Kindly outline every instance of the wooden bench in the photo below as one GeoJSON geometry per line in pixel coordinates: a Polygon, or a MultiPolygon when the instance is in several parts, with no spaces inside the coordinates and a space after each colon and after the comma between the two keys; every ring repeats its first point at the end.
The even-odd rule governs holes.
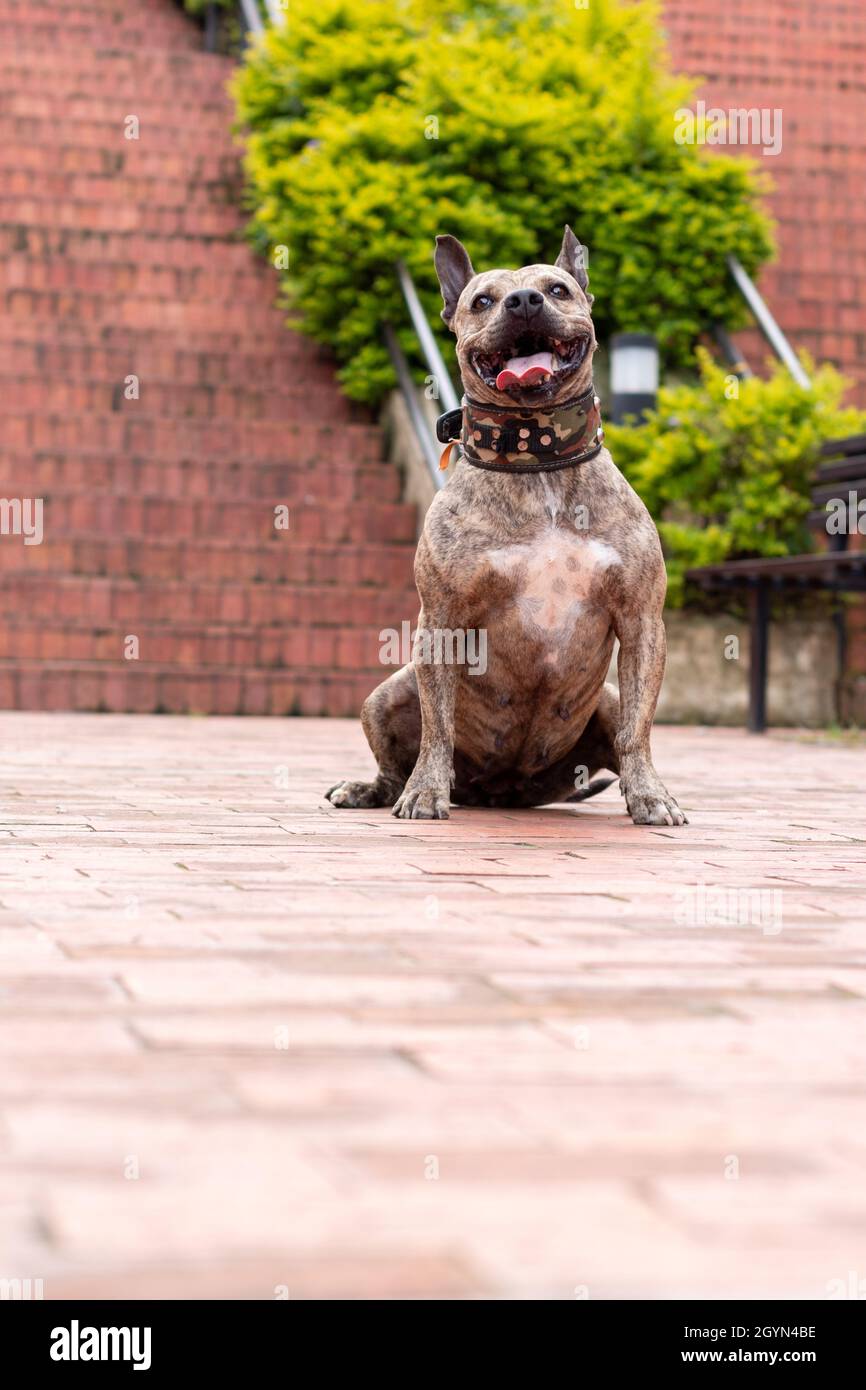
{"type": "MultiPolygon", "coordinates": [[[[820,451],[822,458],[811,495],[813,508],[808,517],[810,525],[827,535],[828,550],[802,555],[728,561],[687,571],[686,578],[705,590],[747,592],[750,622],[750,671],[748,728],[754,733],[766,730],[766,699],[768,644],[771,600],[772,593],[794,594],[803,591],[866,592],[866,550],[851,550],[848,546],[850,535],[857,533],[858,503],[866,497],[866,434],[825,442],[820,451]],[[850,514],[847,525],[837,534],[828,534],[828,502],[841,498],[850,514]]],[[[840,674],[845,668],[845,617],[841,611],[836,614],[836,623],[840,674]]],[[[866,516],[861,524],[866,533],[866,516]]]]}

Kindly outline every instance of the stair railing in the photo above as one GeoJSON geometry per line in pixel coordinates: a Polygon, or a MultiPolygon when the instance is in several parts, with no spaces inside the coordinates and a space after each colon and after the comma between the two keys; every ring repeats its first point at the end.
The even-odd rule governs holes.
{"type": "MultiPolygon", "coordinates": [[[[237,10],[244,34],[258,36],[266,31],[265,15],[276,28],[285,25],[287,18],[287,10],[279,0],[237,0],[237,10]]],[[[204,15],[204,28],[205,46],[208,51],[214,51],[217,43],[219,6],[211,0],[206,7],[204,15]]]]}
{"type": "MultiPolygon", "coordinates": [[[[242,20],[247,31],[256,34],[263,33],[265,26],[259,6],[258,0],[239,0],[239,6],[242,20]]],[[[213,10],[214,6],[210,5],[208,10],[213,10]]]]}
{"type": "Polygon", "coordinates": [[[284,24],[287,18],[288,4],[288,0],[284,4],[279,0],[264,0],[264,4],[272,24],[278,27],[284,24]]]}
{"type": "MultiPolygon", "coordinates": [[[[788,339],[774,317],[754,282],[735,255],[728,254],[727,263],[734,282],[748,306],[761,332],[777,357],[785,366],[797,384],[804,389],[811,389],[811,380],[805,371],[788,339]]],[[[717,326],[714,331],[716,339],[729,361],[736,358],[745,368],[744,376],[752,374],[721,327],[717,326]]]]}
{"type": "MultiPolygon", "coordinates": [[[[449,411],[459,408],[460,402],[409,271],[402,261],[395,266],[396,274],[416,337],[419,351],[428,369],[428,387],[431,399],[439,401],[443,410],[449,411]]],[[[432,427],[422,408],[409,364],[393,326],[387,322],[384,327],[384,337],[417,443],[423,454],[436,491],[444,486],[446,479],[439,462],[439,451],[434,440],[432,427]]]]}

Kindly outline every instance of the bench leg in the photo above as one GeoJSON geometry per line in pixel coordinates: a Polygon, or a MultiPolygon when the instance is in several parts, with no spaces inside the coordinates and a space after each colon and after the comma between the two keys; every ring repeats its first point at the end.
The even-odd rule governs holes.
{"type": "Polygon", "coordinates": [[[204,38],[206,51],[211,53],[216,51],[217,41],[217,11],[216,4],[212,2],[208,4],[205,14],[205,25],[204,38]]]}
{"type": "Polygon", "coordinates": [[[750,644],[749,708],[748,727],[750,732],[761,733],[766,730],[766,699],[769,615],[769,593],[767,584],[759,579],[749,592],[750,644]]]}
{"type": "Polygon", "coordinates": [[[846,680],[848,645],[848,622],[847,611],[843,603],[838,598],[833,613],[833,619],[836,635],[837,661],[837,678],[835,688],[835,716],[838,723],[843,724],[847,721],[846,680]]]}

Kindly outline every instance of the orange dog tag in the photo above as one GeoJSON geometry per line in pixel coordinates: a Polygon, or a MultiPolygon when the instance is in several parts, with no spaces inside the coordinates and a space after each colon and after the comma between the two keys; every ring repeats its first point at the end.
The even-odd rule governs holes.
{"type": "Polygon", "coordinates": [[[444,471],[448,468],[450,461],[450,455],[457,441],[452,441],[447,444],[440,457],[439,468],[444,471]]]}

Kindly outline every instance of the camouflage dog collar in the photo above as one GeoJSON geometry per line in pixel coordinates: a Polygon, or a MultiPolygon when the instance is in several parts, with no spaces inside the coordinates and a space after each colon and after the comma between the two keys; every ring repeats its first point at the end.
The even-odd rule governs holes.
{"type": "Polygon", "coordinates": [[[543,411],[511,407],[491,407],[464,399],[462,408],[442,415],[437,422],[437,437],[444,444],[460,441],[463,456],[472,466],[493,471],[527,473],[550,471],[577,465],[596,456],[602,448],[603,438],[598,398],[592,386],[582,396],[543,411]]]}

